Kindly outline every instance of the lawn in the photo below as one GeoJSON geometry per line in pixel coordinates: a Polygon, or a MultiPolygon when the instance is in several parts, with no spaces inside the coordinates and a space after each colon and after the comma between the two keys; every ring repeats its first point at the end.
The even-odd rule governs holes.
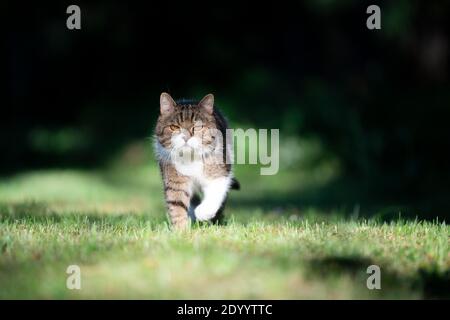
{"type": "Polygon", "coordinates": [[[102,169],[55,169],[28,171],[0,179],[0,298],[85,299],[103,298],[146,299],[323,299],[438,298],[450,296],[450,280],[449,226],[440,220],[424,221],[398,218],[389,220],[365,216],[353,208],[334,207],[328,208],[311,205],[299,205],[303,199],[288,201],[315,184],[324,183],[324,174],[311,177],[300,170],[283,170],[275,177],[261,177],[255,167],[237,168],[236,175],[241,179],[242,191],[232,191],[226,213],[229,220],[225,226],[194,225],[186,232],[176,233],[169,230],[166,220],[159,173],[154,161],[136,162],[132,153],[123,157],[128,160],[115,162],[102,169]],[[367,267],[373,263],[381,267],[381,290],[370,290],[366,287],[367,267]],[[69,290],[66,286],[68,265],[79,265],[81,272],[81,290],[69,290]]]}

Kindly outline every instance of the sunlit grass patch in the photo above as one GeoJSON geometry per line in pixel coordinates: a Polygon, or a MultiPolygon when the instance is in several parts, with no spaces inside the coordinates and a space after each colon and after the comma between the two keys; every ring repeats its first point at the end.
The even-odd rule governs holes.
{"type": "Polygon", "coordinates": [[[159,174],[156,166],[121,169],[121,167],[100,171],[58,170],[30,172],[4,179],[0,183],[0,298],[211,298],[259,298],[264,299],[331,298],[420,298],[448,296],[450,260],[449,249],[449,227],[444,222],[397,220],[386,223],[379,219],[345,218],[340,210],[328,211],[312,207],[308,209],[289,206],[281,208],[269,208],[256,205],[265,193],[259,195],[244,187],[240,196],[232,192],[227,210],[228,222],[225,226],[194,225],[186,232],[171,232],[166,220],[159,174]],[[367,267],[372,264],[380,265],[382,273],[382,290],[368,290],[366,286],[367,267]],[[82,277],[82,290],[70,290],[66,288],[67,267],[73,264],[80,266],[82,277]],[[254,198],[253,203],[241,203],[240,198],[254,198]]]}

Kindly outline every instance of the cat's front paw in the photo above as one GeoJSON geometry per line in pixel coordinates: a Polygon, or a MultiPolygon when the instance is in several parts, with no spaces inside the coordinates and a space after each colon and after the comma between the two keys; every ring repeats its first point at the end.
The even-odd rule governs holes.
{"type": "Polygon", "coordinates": [[[207,204],[203,203],[202,203],[194,210],[196,219],[200,221],[204,221],[211,220],[216,215],[217,209],[215,206],[211,206],[207,204]]]}

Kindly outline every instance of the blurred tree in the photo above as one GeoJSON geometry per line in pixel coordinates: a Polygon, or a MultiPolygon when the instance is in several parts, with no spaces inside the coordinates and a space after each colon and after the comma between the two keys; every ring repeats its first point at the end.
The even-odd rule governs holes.
{"type": "Polygon", "coordinates": [[[307,1],[302,4],[269,4],[251,5],[224,3],[199,8],[185,2],[165,4],[128,4],[101,0],[94,3],[82,3],[83,29],[75,31],[65,29],[65,6],[58,2],[44,7],[36,3],[25,10],[10,8],[7,36],[8,90],[0,123],[3,173],[28,167],[62,165],[100,165],[126,143],[150,136],[158,110],[157,102],[160,91],[169,91],[176,97],[200,96],[211,91],[215,93],[218,103],[235,123],[264,127],[281,128],[281,133],[288,135],[312,135],[320,138],[330,151],[339,157],[344,166],[344,175],[368,182],[383,193],[394,195],[430,194],[437,190],[447,190],[449,130],[448,34],[447,18],[450,13],[450,3],[435,1],[377,1],[382,11],[382,30],[368,30],[365,23],[367,3],[359,1],[307,1]]]}

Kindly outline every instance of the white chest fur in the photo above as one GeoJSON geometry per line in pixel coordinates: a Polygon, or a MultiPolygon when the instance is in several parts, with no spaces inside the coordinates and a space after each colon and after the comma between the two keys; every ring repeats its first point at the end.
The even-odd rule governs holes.
{"type": "Polygon", "coordinates": [[[177,162],[174,164],[176,169],[180,174],[191,177],[192,178],[196,181],[200,183],[206,180],[206,178],[204,174],[204,166],[202,161],[195,161],[191,162],[177,162]]]}

